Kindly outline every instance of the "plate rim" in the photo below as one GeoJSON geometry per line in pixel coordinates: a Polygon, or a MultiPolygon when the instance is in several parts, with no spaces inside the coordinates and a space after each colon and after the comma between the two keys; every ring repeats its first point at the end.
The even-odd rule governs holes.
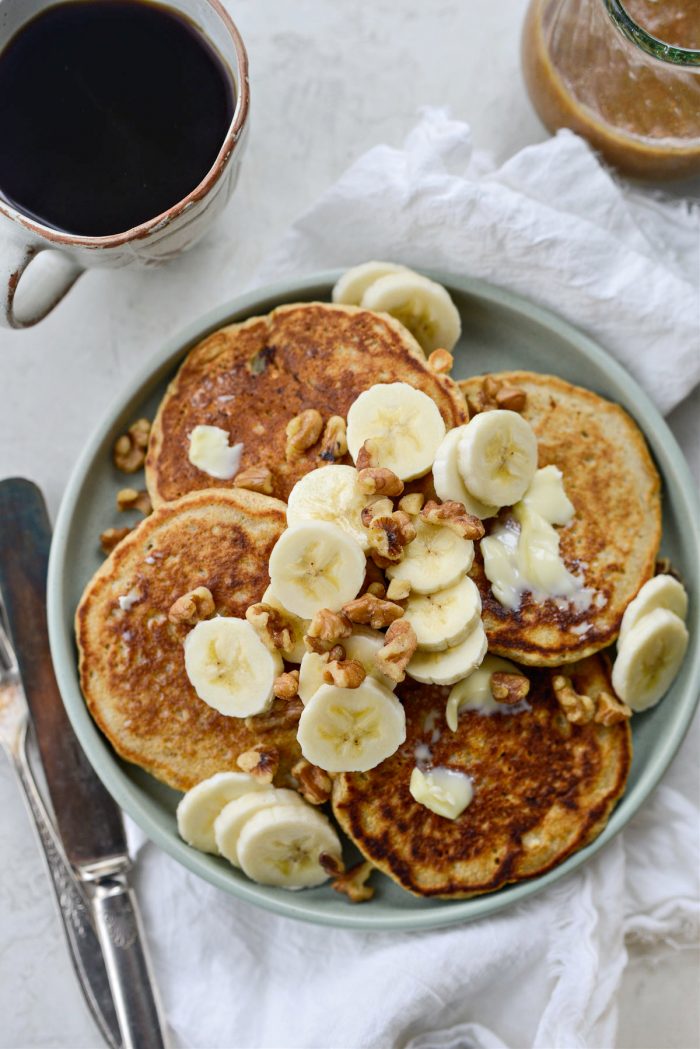
{"type": "MultiPolygon", "coordinates": [[[[57,516],[49,562],[47,585],[47,612],[51,652],[59,687],[72,727],[92,766],[113,798],[153,842],[192,872],[231,895],[280,915],[327,926],[374,931],[419,930],[451,925],[492,915],[536,894],[585,864],[624,828],[665,774],[690,726],[700,698],[700,647],[697,628],[686,658],[691,659],[685,691],[679,699],[677,717],[650,766],[641,769],[638,781],[620,797],[602,833],[591,843],[543,875],[505,886],[499,891],[462,900],[442,901],[443,907],[375,915],[358,908],[344,910],[340,899],[327,911],[301,895],[286,893],[270,896],[254,883],[231,881],[227,872],[222,872],[214,858],[195,852],[158,822],[139,795],[139,790],[120,767],[116,756],[90,716],[78,684],[73,632],[64,621],[66,566],[66,550],[78,505],[76,500],[91,471],[97,453],[113,429],[115,422],[139,398],[144,387],[173,367],[196,342],[240,314],[266,308],[269,300],[293,301],[289,295],[303,296],[320,285],[331,286],[344,270],[331,269],[263,285],[214,307],[169,337],[112,400],[100,423],[92,430],[68,480],[57,516]]],[[[700,548],[700,502],[690,470],[678,443],[657,408],[628,371],[593,339],[555,313],[518,294],[476,278],[426,269],[425,274],[460,292],[521,315],[548,329],[599,367],[614,384],[625,387],[635,404],[635,415],[646,420],[639,426],[657,458],[666,460],[665,474],[672,473],[681,501],[673,509],[694,534],[696,545],[700,548]]],[[[696,563],[695,591],[700,594],[700,564],[696,563]]]]}

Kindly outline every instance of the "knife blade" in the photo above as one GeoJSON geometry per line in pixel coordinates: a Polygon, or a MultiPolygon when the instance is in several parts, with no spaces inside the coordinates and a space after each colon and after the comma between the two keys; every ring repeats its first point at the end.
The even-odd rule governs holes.
{"type": "Polygon", "coordinates": [[[38,488],[29,480],[14,478],[0,482],[0,586],[16,652],[19,671],[32,718],[37,743],[62,848],[85,890],[101,949],[125,1049],[147,1045],[156,1049],[166,1045],[165,1029],[155,989],[136,900],[128,881],[130,865],[121,813],[88,762],[70,724],[57,686],[50,655],[46,614],[46,582],[51,530],[44,500],[38,488]]]}

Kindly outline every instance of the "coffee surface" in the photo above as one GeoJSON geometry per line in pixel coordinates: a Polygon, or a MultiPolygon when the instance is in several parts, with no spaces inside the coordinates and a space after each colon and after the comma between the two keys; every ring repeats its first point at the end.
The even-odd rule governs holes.
{"type": "Polygon", "coordinates": [[[208,173],[221,147],[234,113],[235,93],[232,77],[211,45],[197,29],[170,8],[140,0],[74,0],[47,9],[22,27],[0,54],[0,195],[14,207],[44,224],[76,235],[101,236],[123,232],[161,213],[188,195],[208,173]]]}

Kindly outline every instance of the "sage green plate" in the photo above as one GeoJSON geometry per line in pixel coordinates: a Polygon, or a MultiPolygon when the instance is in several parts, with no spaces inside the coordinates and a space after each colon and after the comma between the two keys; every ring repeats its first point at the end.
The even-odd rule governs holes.
{"type": "Polygon", "coordinates": [[[455,923],[492,914],[541,890],[585,862],[625,825],[663,775],[687,730],[700,692],[700,634],[698,618],[700,511],[691,474],[674,439],[655,407],[629,375],[591,340],[554,315],[518,297],[478,281],[431,274],[447,286],[462,316],[463,334],[455,353],[454,377],[461,378],[484,371],[517,368],[552,373],[592,389],[621,404],[637,419],[652,449],[664,481],[664,525],[662,550],[682,573],[691,595],[689,625],[691,641],[683,667],[670,692],[655,709],[633,718],[634,758],[627,789],[604,830],[596,841],[547,874],[464,902],[416,899],[382,875],[374,875],[377,892],[371,901],[355,907],[328,887],[296,893],[256,885],[222,859],[192,850],[178,837],[174,812],[179,796],[138,768],[118,759],[89,716],[79,689],[72,619],[83,588],[102,560],[98,546],[99,532],[126,519],[115,511],[115,492],[126,483],[111,463],[112,442],[136,417],[153,417],[166,385],[188,349],[221,325],[268,311],[281,303],[328,298],[337,273],[322,273],[302,281],[280,283],[239,298],[207,314],[170,341],[127,388],[89,441],[70,479],[57,522],[49,568],[48,609],[52,652],[61,692],[73,726],[91,763],[113,797],[151,839],[191,870],[232,895],[284,915],[330,925],[375,929],[416,929],[455,923]]]}

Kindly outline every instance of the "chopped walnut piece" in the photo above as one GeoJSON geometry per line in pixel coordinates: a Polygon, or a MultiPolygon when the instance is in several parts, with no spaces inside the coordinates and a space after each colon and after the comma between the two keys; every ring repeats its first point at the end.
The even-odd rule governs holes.
{"type": "Polygon", "coordinates": [[[335,685],[341,688],[353,689],[359,687],[365,679],[366,673],[363,664],[353,658],[340,661],[329,661],[323,672],[323,678],[326,683],[335,685]]]}
{"type": "Polygon", "coordinates": [[[267,747],[263,744],[256,744],[253,748],[238,755],[237,762],[239,768],[265,783],[272,783],[279,767],[280,755],[276,747],[267,747]]]}
{"type": "Polygon", "coordinates": [[[591,697],[577,693],[574,689],[571,678],[563,675],[552,675],[552,686],[557,700],[568,720],[573,724],[585,724],[592,720],[595,710],[595,702],[591,697]]]}
{"type": "Polygon", "coordinates": [[[425,496],[419,492],[415,492],[403,496],[398,503],[398,509],[414,517],[419,514],[425,502],[425,496]]]}
{"type": "Polygon", "coordinates": [[[329,418],[324,429],[321,444],[320,459],[330,463],[334,463],[345,456],[348,450],[346,432],[346,421],[342,416],[334,415],[329,418]]]}
{"type": "Polygon", "coordinates": [[[368,885],[367,882],[374,868],[370,861],[363,861],[344,873],[338,874],[332,879],[331,886],[335,891],[346,894],[352,903],[359,903],[369,900],[374,896],[375,890],[372,886],[368,885]]]}
{"type": "Polygon", "coordinates": [[[267,713],[250,716],[245,718],[245,726],[255,732],[276,731],[293,727],[299,720],[304,708],[302,701],[297,698],[287,702],[278,699],[267,713]]]}
{"type": "Polygon", "coordinates": [[[632,715],[632,711],[630,707],[612,695],[605,691],[601,691],[598,695],[596,701],[596,711],[593,720],[604,725],[609,726],[630,718],[632,715]]]}
{"type": "Polygon", "coordinates": [[[215,605],[213,597],[208,587],[200,586],[179,597],[171,606],[168,613],[168,618],[172,623],[193,626],[203,620],[211,618],[215,612],[215,605]]]}
{"type": "Polygon", "coordinates": [[[401,495],[404,488],[403,482],[391,470],[381,467],[367,467],[358,471],[358,485],[362,491],[370,495],[377,494],[392,497],[401,495]]]}
{"type": "Polygon", "coordinates": [[[484,525],[478,517],[469,513],[462,503],[452,500],[445,501],[441,504],[431,499],[420,512],[421,518],[428,523],[438,526],[444,526],[449,528],[462,538],[472,540],[477,540],[483,537],[485,533],[484,525]]]}
{"type": "Polygon", "coordinates": [[[684,581],[680,573],[674,567],[669,557],[662,557],[656,561],[654,574],[656,575],[663,574],[670,575],[684,585],[684,581]]]}
{"type": "Polygon", "coordinates": [[[132,488],[125,488],[118,491],[116,498],[117,510],[124,511],[131,509],[135,509],[147,516],[152,512],[152,506],[150,498],[146,490],[139,490],[132,488]]]}
{"type": "Polygon", "coordinates": [[[100,544],[103,551],[108,556],[112,551],[125,536],[129,534],[133,529],[129,527],[123,527],[121,528],[110,528],[104,531],[100,535],[100,544]]]}
{"type": "Polygon", "coordinates": [[[368,468],[378,467],[379,465],[376,440],[372,439],[366,439],[358,453],[356,461],[356,468],[358,472],[368,468]]]}
{"type": "Polygon", "coordinates": [[[321,414],[317,409],[311,408],[303,411],[290,420],[286,427],[286,457],[289,462],[298,458],[318,441],[323,427],[323,422],[321,414]]]}
{"type": "Polygon", "coordinates": [[[328,654],[328,661],[343,661],[346,657],[346,649],[340,644],[335,644],[328,654]]]}
{"type": "Polygon", "coordinates": [[[233,483],[234,487],[249,490],[268,495],[272,494],[273,488],[273,477],[271,471],[267,466],[261,464],[250,466],[242,470],[236,475],[233,483]]]}
{"type": "Polygon", "coordinates": [[[414,628],[407,620],[399,619],[391,624],[386,633],[383,647],[376,653],[375,662],[378,669],[386,676],[397,683],[404,680],[407,666],[416,651],[417,641],[414,628]]]}
{"type": "Polygon", "coordinates": [[[526,404],[526,392],[519,387],[504,385],[496,394],[495,398],[496,404],[499,409],[521,412],[524,408],[526,404]]]}
{"type": "Polygon", "coordinates": [[[493,405],[489,405],[483,391],[480,390],[467,396],[467,402],[471,417],[493,408],[493,405]]]}
{"type": "Polygon", "coordinates": [[[369,625],[374,629],[383,629],[404,615],[404,609],[399,605],[384,599],[380,599],[369,593],[366,593],[343,606],[343,611],[349,620],[354,623],[369,625]]]}
{"type": "Polygon", "coordinates": [[[436,374],[443,374],[450,371],[454,363],[454,357],[450,352],[443,348],[436,348],[429,356],[427,360],[428,368],[436,374]]]}
{"type": "Polygon", "coordinates": [[[394,512],[394,508],[392,500],[387,497],[380,497],[375,499],[361,510],[361,516],[362,523],[366,527],[370,526],[375,517],[390,515],[394,512]]]}
{"type": "Polygon", "coordinates": [[[387,561],[393,563],[399,562],[404,557],[404,549],[416,537],[416,530],[408,514],[401,511],[397,511],[388,516],[374,517],[368,530],[371,550],[387,561]]]}
{"type": "Polygon", "coordinates": [[[137,472],[144,464],[151,425],[149,421],[143,418],[138,420],[130,426],[126,434],[120,436],[116,441],[113,448],[113,460],[116,467],[121,471],[129,474],[137,472]]]}
{"type": "Polygon", "coordinates": [[[411,589],[410,583],[406,580],[400,579],[392,579],[389,584],[386,594],[387,598],[392,601],[401,601],[406,599],[410,595],[411,589]]]}
{"type": "Polygon", "coordinates": [[[482,391],[487,400],[493,402],[502,385],[503,384],[492,375],[486,375],[482,381],[482,391]]]}
{"type": "Polygon", "coordinates": [[[296,669],[289,672],[279,675],[274,682],[273,687],[273,693],[275,697],[286,700],[291,700],[298,694],[299,684],[299,670],[296,669]]]}
{"type": "Polygon", "coordinates": [[[367,588],[366,592],[370,593],[375,596],[379,598],[384,598],[386,595],[386,588],[383,583],[377,582],[372,582],[367,588]]]}
{"type": "Polygon", "coordinates": [[[298,781],[300,794],[312,805],[321,805],[328,801],[332,790],[332,782],[328,773],[303,758],[292,767],[291,774],[298,781]]]}
{"type": "Polygon", "coordinates": [[[526,698],[530,689],[530,681],[525,675],[502,672],[496,672],[491,675],[490,684],[492,696],[497,702],[509,705],[517,704],[526,698]]]}
{"type": "Polygon", "coordinates": [[[342,612],[335,612],[324,608],[317,611],[310,623],[307,633],[304,637],[306,648],[311,651],[321,653],[331,650],[339,640],[350,636],[352,632],[352,626],[347,616],[342,612]]]}
{"type": "Polygon", "coordinates": [[[293,645],[293,624],[282,611],[264,603],[260,602],[250,606],[246,611],[245,618],[255,630],[262,641],[272,650],[290,650],[293,645]]]}

